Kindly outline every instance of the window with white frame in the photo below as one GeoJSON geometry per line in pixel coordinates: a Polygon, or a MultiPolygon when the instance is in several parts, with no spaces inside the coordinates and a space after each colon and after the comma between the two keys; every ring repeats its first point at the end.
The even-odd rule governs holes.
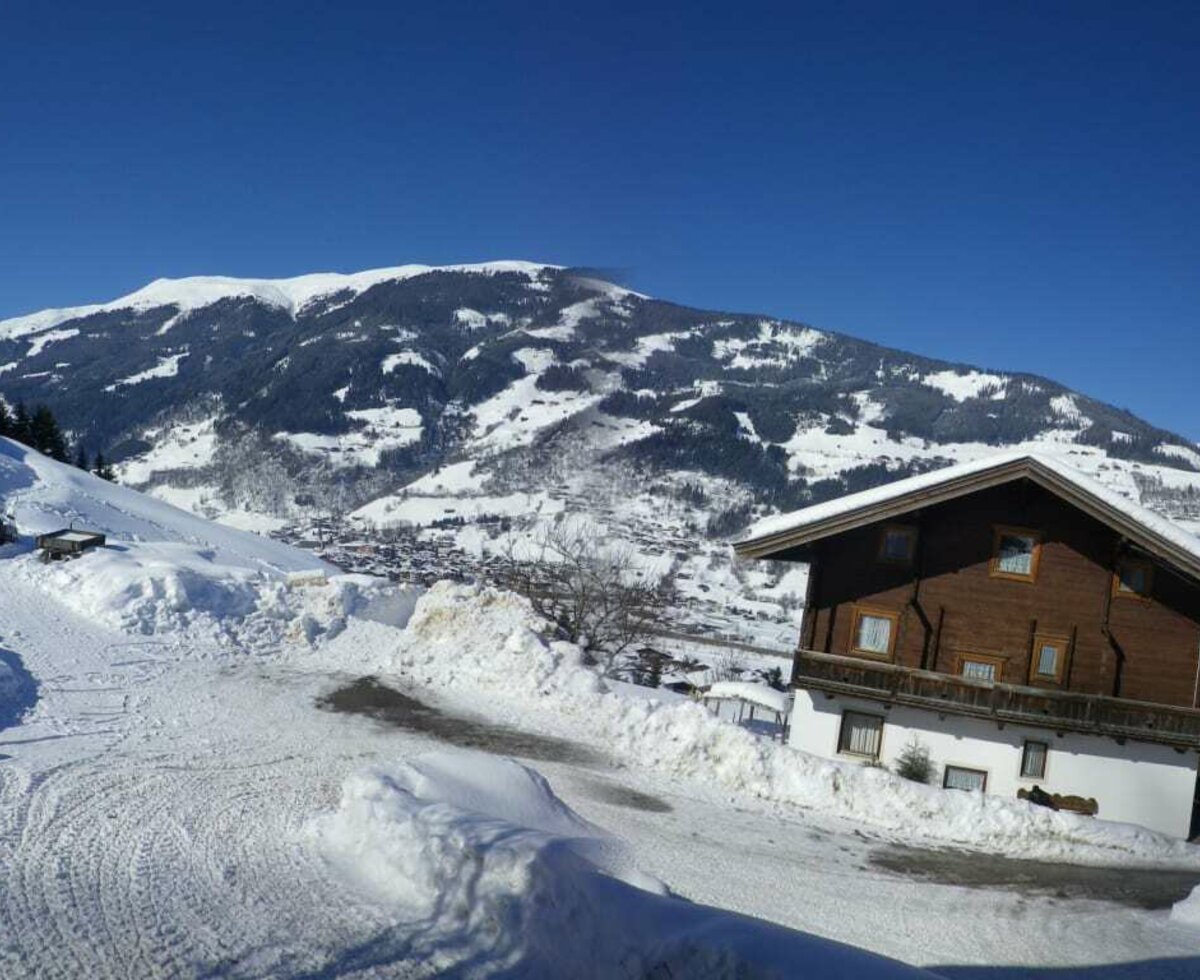
{"type": "Polygon", "coordinates": [[[987,772],[964,767],[947,765],[944,770],[943,788],[969,791],[984,791],[986,787],[987,772]]]}
{"type": "Polygon", "coordinates": [[[838,745],[838,752],[866,757],[873,759],[878,758],[882,739],[883,719],[878,716],[852,711],[845,711],[842,716],[838,745]]]}
{"type": "Polygon", "coordinates": [[[1023,747],[1021,767],[1021,778],[1039,779],[1044,778],[1048,751],[1048,744],[1042,741],[1026,740],[1023,747]]]}

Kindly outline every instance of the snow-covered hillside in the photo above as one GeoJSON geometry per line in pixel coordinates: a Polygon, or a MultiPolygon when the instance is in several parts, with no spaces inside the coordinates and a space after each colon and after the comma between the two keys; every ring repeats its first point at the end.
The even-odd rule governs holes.
{"type": "Polygon", "coordinates": [[[21,541],[0,547],[0,560],[6,575],[24,579],[64,598],[73,608],[100,621],[153,634],[167,624],[218,627],[223,619],[266,613],[272,605],[286,602],[288,575],[307,572],[321,575],[334,570],[311,554],[259,536],[217,524],[140,493],[54,461],[18,443],[0,437],[0,507],[21,534],[21,541]],[[108,545],[76,561],[43,565],[33,550],[33,539],[41,534],[71,527],[105,533],[108,545]]]}

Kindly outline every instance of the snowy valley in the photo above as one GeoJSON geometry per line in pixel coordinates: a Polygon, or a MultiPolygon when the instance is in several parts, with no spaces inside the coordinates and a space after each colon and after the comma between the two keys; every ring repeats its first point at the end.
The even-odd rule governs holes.
{"type": "Polygon", "coordinates": [[[215,523],[0,440],[0,508],[14,517],[22,538],[0,549],[0,975],[23,976],[652,976],[745,977],[828,976],[969,976],[977,963],[1017,977],[1025,966],[1130,963],[1128,975],[1190,976],[1200,955],[1200,926],[1188,902],[1169,909],[1200,877],[1200,859],[1193,846],[1139,829],[995,798],[918,786],[877,768],[820,760],[721,720],[689,698],[605,679],[518,596],[479,585],[442,583],[422,592],[369,576],[341,574],[308,552],[215,523]],[[106,532],[108,545],[67,563],[42,563],[31,536],[73,524],[106,532]],[[982,888],[965,869],[984,867],[997,878],[982,888]],[[1064,863],[1060,877],[1028,858],[1064,863]]]}

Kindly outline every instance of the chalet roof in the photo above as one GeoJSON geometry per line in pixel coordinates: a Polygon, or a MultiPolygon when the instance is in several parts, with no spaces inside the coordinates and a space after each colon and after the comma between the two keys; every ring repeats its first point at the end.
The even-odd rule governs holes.
{"type": "Polygon", "coordinates": [[[1121,533],[1140,548],[1200,580],[1200,539],[1167,519],[1123,497],[1060,460],[1026,452],[1008,452],[961,463],[760,521],[734,547],[740,556],[762,558],[889,517],[894,517],[1019,479],[1029,479],[1121,533]]]}

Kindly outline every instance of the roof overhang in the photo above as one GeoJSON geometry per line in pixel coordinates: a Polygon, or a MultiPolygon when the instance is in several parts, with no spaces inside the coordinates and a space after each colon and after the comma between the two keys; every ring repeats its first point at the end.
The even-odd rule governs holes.
{"type": "Polygon", "coordinates": [[[895,518],[986,489],[1023,479],[1028,479],[1115,530],[1137,547],[1195,579],[1200,580],[1200,558],[1168,537],[1134,519],[1125,511],[1033,457],[1023,457],[999,463],[995,466],[948,478],[944,481],[840,511],[828,517],[744,540],[735,544],[735,552],[741,557],[770,558],[813,542],[880,521],[895,518]]]}

